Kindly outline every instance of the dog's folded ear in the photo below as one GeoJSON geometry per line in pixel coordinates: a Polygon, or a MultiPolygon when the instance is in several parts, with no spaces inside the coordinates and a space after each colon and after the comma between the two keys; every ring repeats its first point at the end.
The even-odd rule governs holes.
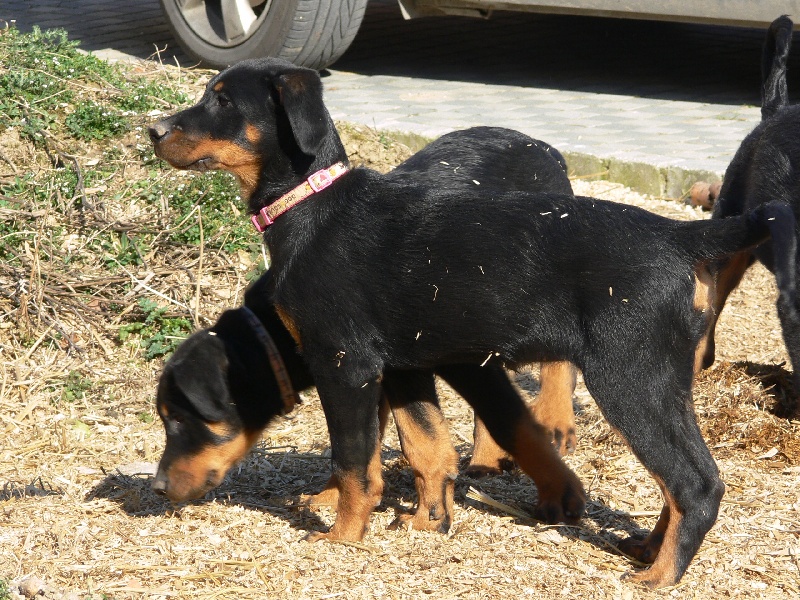
{"type": "Polygon", "coordinates": [[[301,68],[283,73],[275,78],[273,82],[278,92],[281,105],[284,109],[292,129],[296,142],[303,153],[310,156],[315,156],[322,143],[329,134],[330,124],[327,110],[323,103],[322,84],[318,74],[313,70],[301,68]]]}
{"type": "Polygon", "coordinates": [[[206,332],[195,334],[196,340],[187,340],[184,344],[194,341],[170,365],[175,384],[202,418],[210,422],[219,422],[225,420],[229,412],[230,396],[227,379],[228,362],[224,341],[206,332]]]}

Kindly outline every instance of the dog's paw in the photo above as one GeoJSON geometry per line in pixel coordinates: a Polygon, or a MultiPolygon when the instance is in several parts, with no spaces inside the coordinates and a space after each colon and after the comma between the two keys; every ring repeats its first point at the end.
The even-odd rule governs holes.
{"type": "Polygon", "coordinates": [[[393,530],[403,529],[421,531],[431,531],[446,534],[449,530],[451,522],[451,518],[441,510],[435,513],[424,509],[418,509],[414,514],[399,514],[387,528],[393,530]]]}
{"type": "Polygon", "coordinates": [[[617,546],[618,550],[623,554],[642,564],[652,564],[655,560],[658,554],[660,548],[660,544],[653,543],[650,536],[643,538],[631,536],[619,542],[617,546]]]}
{"type": "Polygon", "coordinates": [[[335,487],[327,487],[318,494],[308,495],[301,495],[299,499],[299,504],[302,506],[311,507],[330,506],[337,507],[339,496],[339,490],[335,487]]]}
{"type": "Polygon", "coordinates": [[[317,542],[332,539],[330,536],[330,532],[310,532],[305,536],[305,540],[309,542],[317,542]]]}
{"type": "Polygon", "coordinates": [[[481,478],[486,476],[503,474],[503,472],[513,470],[515,466],[515,462],[511,458],[504,456],[488,463],[473,459],[463,472],[464,475],[474,478],[481,478]]]}
{"type": "Polygon", "coordinates": [[[582,484],[575,474],[565,467],[567,474],[562,485],[547,492],[539,490],[540,497],[539,502],[534,512],[534,517],[549,524],[562,523],[574,524],[578,522],[584,513],[586,502],[586,496],[582,484]]]}
{"type": "Polygon", "coordinates": [[[577,438],[574,423],[572,423],[571,426],[565,427],[556,426],[550,429],[552,436],[552,441],[553,445],[561,456],[573,453],[577,445],[577,438]]]}

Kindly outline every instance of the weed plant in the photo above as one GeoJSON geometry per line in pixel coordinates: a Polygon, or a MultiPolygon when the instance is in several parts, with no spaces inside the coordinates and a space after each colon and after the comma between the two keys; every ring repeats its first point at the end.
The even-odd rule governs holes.
{"type": "MultiPolygon", "coordinates": [[[[135,350],[135,356],[146,360],[168,356],[193,329],[213,321],[219,298],[213,298],[215,276],[238,277],[240,289],[255,272],[264,269],[260,237],[249,227],[234,179],[223,173],[200,174],[175,171],[154,156],[147,135],[148,124],[189,104],[197,93],[196,80],[206,80],[210,73],[188,71],[156,64],[111,64],[83,51],[60,30],[21,32],[12,27],[0,32],[0,321],[14,321],[14,344],[28,355],[38,345],[77,356],[100,348],[108,355],[117,348],[135,350]]],[[[97,391],[90,376],[71,369],[57,376],[52,400],[73,402],[97,391]]]]}

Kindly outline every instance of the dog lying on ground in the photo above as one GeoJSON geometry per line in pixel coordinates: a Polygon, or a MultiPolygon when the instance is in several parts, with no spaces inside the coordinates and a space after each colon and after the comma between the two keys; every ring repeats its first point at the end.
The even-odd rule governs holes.
{"type": "MultiPolygon", "coordinates": [[[[379,454],[379,408],[385,374],[403,370],[430,371],[476,383],[487,365],[515,366],[535,361],[569,361],[582,370],[587,388],[612,426],[620,432],[663,490],[665,505],[654,531],[644,539],[623,542],[623,551],[653,565],[637,579],[655,587],[678,582],[716,518],[724,486],[696,423],[690,400],[696,347],[708,324],[711,282],[705,263],[760,243],[792,217],[786,206],[767,204],[742,217],[679,223],[630,206],[560,194],[483,193],[477,181],[474,193],[452,191],[425,183],[390,181],[367,169],[349,169],[345,153],[323,101],[319,75],[280,60],[266,59],[241,62],[212,78],[199,104],[155,124],[150,131],[157,155],[178,168],[230,170],[236,177],[272,256],[270,294],[277,313],[301,349],[317,386],[328,424],[339,491],[337,518],[329,532],[310,539],[361,540],[382,490],[379,454]]],[[[486,393],[470,401],[494,439],[533,478],[538,490],[538,510],[552,522],[578,520],[586,500],[579,480],[560,460],[548,437],[515,402],[486,393]]]]}
{"type": "MultiPolygon", "coordinates": [[[[152,487],[177,502],[199,497],[220,483],[226,472],[241,459],[271,420],[294,407],[294,391],[311,387],[314,381],[297,352],[293,339],[275,312],[267,293],[272,281],[267,273],[246,292],[245,308],[227,311],[211,329],[198,332],[183,343],[166,365],[159,384],[158,408],[167,429],[167,445],[152,487]],[[211,422],[227,431],[226,439],[239,432],[245,437],[235,447],[222,443],[208,427],[211,422]],[[274,346],[277,357],[269,358],[269,346],[274,346]],[[177,417],[182,426],[173,425],[177,417]]],[[[385,176],[390,181],[409,179],[469,189],[479,180],[483,189],[499,191],[528,188],[572,194],[563,157],[547,144],[509,129],[479,127],[444,135],[385,176]]],[[[396,525],[412,519],[412,528],[447,530],[451,521],[456,457],[440,412],[430,372],[403,371],[384,376],[383,387],[398,426],[402,447],[416,475],[419,500],[414,517],[400,516],[396,525]]],[[[542,390],[534,410],[544,415],[545,425],[554,431],[559,449],[574,444],[574,424],[571,400],[575,384],[574,368],[568,363],[549,363],[542,367],[542,390]]],[[[480,420],[476,418],[474,453],[467,473],[480,474],[499,470],[507,456],[491,438],[480,420]]],[[[472,381],[461,384],[457,378],[449,383],[468,398],[487,388],[492,396],[510,395],[518,403],[516,391],[500,367],[491,366],[479,370],[483,382],[478,392],[472,392],[472,381]]],[[[336,504],[337,485],[334,477],[321,495],[309,498],[309,503],[336,504]]],[[[385,425],[385,409],[381,413],[381,432],[385,425]]]]}
{"type": "Polygon", "coordinates": [[[795,258],[797,239],[800,234],[800,106],[789,105],[786,77],[787,62],[791,46],[793,23],[786,15],[772,22],[766,37],[762,58],[762,121],[744,140],[726,171],[719,197],[714,206],[712,218],[719,219],[743,214],[767,202],[779,201],[792,209],[797,220],[794,231],[788,231],[785,239],[773,238],[754,248],[745,249],[712,265],[717,280],[717,293],[703,361],[705,368],[713,364],[715,355],[714,337],[716,321],[729,295],[738,285],[747,269],[757,260],[775,274],[779,291],[777,307],[783,335],[794,373],[795,390],[800,392],[800,323],[796,301],[797,270],[795,258]]]}

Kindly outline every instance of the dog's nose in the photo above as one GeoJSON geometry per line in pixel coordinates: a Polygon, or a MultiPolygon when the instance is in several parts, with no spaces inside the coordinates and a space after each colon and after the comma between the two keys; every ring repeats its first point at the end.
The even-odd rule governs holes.
{"type": "Polygon", "coordinates": [[[153,480],[151,484],[151,488],[158,494],[162,496],[166,496],[167,484],[166,476],[165,478],[160,471],[153,480]]]}
{"type": "Polygon", "coordinates": [[[160,121],[148,128],[149,135],[152,142],[157,142],[162,139],[170,132],[170,128],[168,124],[164,121],[160,121]]]}

